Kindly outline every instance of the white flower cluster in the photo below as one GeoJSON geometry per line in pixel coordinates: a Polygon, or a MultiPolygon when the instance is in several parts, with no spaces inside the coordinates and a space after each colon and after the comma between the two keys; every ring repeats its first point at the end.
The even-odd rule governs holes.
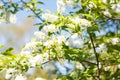
{"type": "Polygon", "coordinates": [[[23,55],[27,56],[31,54],[30,51],[21,51],[20,55],[25,56],[23,55]]]}
{"type": "Polygon", "coordinates": [[[36,67],[34,66],[39,65],[43,62],[43,58],[42,54],[39,54],[35,56],[30,59],[29,60],[30,63],[32,67],[36,67]]]}
{"type": "Polygon", "coordinates": [[[105,16],[112,17],[111,13],[107,10],[105,11],[103,11],[103,13],[105,16]]]}
{"type": "Polygon", "coordinates": [[[58,37],[54,36],[53,39],[54,40],[52,41],[57,42],[58,45],[61,45],[63,41],[64,43],[66,40],[65,36],[61,35],[62,36],[56,36],[58,37]]]}
{"type": "Polygon", "coordinates": [[[43,15],[42,13],[42,18],[44,18],[46,20],[50,22],[54,22],[58,20],[58,16],[55,15],[50,13],[44,13],[43,15]]]}
{"type": "Polygon", "coordinates": [[[45,27],[43,29],[47,32],[51,32],[52,33],[57,31],[57,29],[55,25],[54,24],[50,24],[50,25],[43,26],[45,27]]]}
{"type": "Polygon", "coordinates": [[[76,68],[82,70],[83,72],[84,68],[83,65],[81,63],[77,62],[76,63],[76,68]]]}
{"type": "Polygon", "coordinates": [[[47,36],[44,32],[40,31],[36,31],[34,34],[37,38],[41,40],[45,40],[47,37],[47,36]]]}
{"type": "MultiPolygon", "coordinates": [[[[101,44],[97,47],[95,48],[97,53],[101,53],[103,51],[107,51],[107,46],[103,43],[101,44]]],[[[92,53],[94,53],[93,49],[92,49],[88,52],[92,53]]],[[[93,54],[92,57],[96,56],[93,54]]],[[[101,55],[103,55],[102,53],[101,55]]]]}
{"type": "Polygon", "coordinates": [[[100,46],[96,48],[96,52],[99,53],[102,51],[106,51],[107,49],[106,45],[103,43],[99,45],[100,46]]]}
{"type": "Polygon", "coordinates": [[[21,74],[19,75],[17,75],[15,79],[16,80],[27,80],[27,78],[21,74]]]}
{"type": "Polygon", "coordinates": [[[90,21],[89,21],[85,19],[83,19],[78,16],[72,19],[73,24],[74,23],[77,24],[81,27],[91,27],[92,26],[90,21]]]}
{"type": "Polygon", "coordinates": [[[120,41],[119,38],[112,38],[112,44],[115,45],[120,41]]]}
{"type": "Polygon", "coordinates": [[[106,66],[108,67],[104,67],[105,72],[106,71],[110,70],[111,66],[106,66]]]}
{"type": "Polygon", "coordinates": [[[30,43],[26,43],[25,48],[24,46],[23,50],[28,49],[35,49],[37,44],[39,43],[37,42],[28,42],[30,43]]]}
{"type": "Polygon", "coordinates": [[[57,11],[60,13],[65,13],[66,7],[65,0],[57,0],[57,11]]]}
{"type": "Polygon", "coordinates": [[[88,7],[89,9],[94,8],[98,7],[97,6],[96,4],[90,1],[88,5],[88,7]]]}
{"type": "Polygon", "coordinates": [[[84,43],[83,39],[79,38],[79,37],[77,33],[74,34],[70,37],[72,38],[68,38],[70,39],[66,41],[66,45],[77,48],[82,48],[84,44],[84,43]]]}
{"type": "Polygon", "coordinates": [[[68,6],[79,6],[81,9],[81,0],[80,0],[77,2],[74,1],[76,0],[57,0],[57,11],[60,13],[65,13],[67,5],[68,6]]]}
{"type": "Polygon", "coordinates": [[[12,79],[15,75],[17,71],[17,70],[13,68],[8,68],[10,69],[7,69],[5,77],[5,79],[12,79]]]}
{"type": "Polygon", "coordinates": [[[48,48],[50,48],[54,45],[54,41],[53,40],[49,40],[45,42],[44,43],[43,45],[48,48]]]}

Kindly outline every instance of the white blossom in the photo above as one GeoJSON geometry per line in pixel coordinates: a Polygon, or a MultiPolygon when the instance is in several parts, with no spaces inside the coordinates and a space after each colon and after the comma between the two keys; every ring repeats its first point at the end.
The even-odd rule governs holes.
{"type": "Polygon", "coordinates": [[[22,51],[21,50],[20,55],[25,55],[26,56],[30,55],[30,51],[22,51]]]}
{"type": "Polygon", "coordinates": [[[103,3],[107,3],[107,0],[102,0],[103,3]]]}
{"type": "Polygon", "coordinates": [[[39,78],[34,79],[37,80],[45,80],[47,79],[39,78]]]}
{"type": "Polygon", "coordinates": [[[107,49],[106,45],[103,43],[99,45],[100,46],[96,48],[96,52],[99,53],[102,51],[106,51],[107,49]]]}
{"type": "MultiPolygon", "coordinates": [[[[97,53],[100,53],[102,51],[101,48],[97,47],[98,48],[95,48],[97,53]]],[[[93,51],[93,50],[92,49],[92,51],[93,51]]]]}
{"type": "Polygon", "coordinates": [[[16,80],[27,80],[27,78],[21,74],[19,75],[17,75],[15,79],[16,80]]]}
{"type": "Polygon", "coordinates": [[[27,42],[24,48],[25,49],[34,49],[38,43],[39,42],[29,42],[28,44],[27,42]]]}
{"type": "Polygon", "coordinates": [[[76,6],[81,8],[81,0],[77,1],[77,2],[74,0],[65,0],[67,6],[73,6],[71,7],[76,6]]]}
{"type": "Polygon", "coordinates": [[[13,68],[8,68],[10,69],[7,69],[5,77],[5,79],[10,79],[14,76],[17,71],[17,70],[13,68]]]}
{"type": "Polygon", "coordinates": [[[10,23],[11,23],[15,24],[17,20],[17,19],[15,14],[11,14],[9,19],[10,23]]]}
{"type": "Polygon", "coordinates": [[[65,36],[60,36],[56,37],[58,38],[58,44],[62,44],[61,43],[66,41],[66,40],[65,36]]]}
{"type": "Polygon", "coordinates": [[[84,44],[84,41],[80,39],[76,39],[78,40],[74,40],[72,43],[72,46],[78,48],[82,48],[84,44]]]}
{"type": "Polygon", "coordinates": [[[36,31],[35,33],[34,31],[34,34],[38,39],[45,40],[47,36],[44,32],[40,31],[36,31]]]}
{"type": "Polygon", "coordinates": [[[46,51],[43,55],[44,60],[48,60],[49,59],[49,55],[46,51]]]}
{"type": "Polygon", "coordinates": [[[81,26],[84,27],[90,27],[91,26],[91,22],[85,19],[83,19],[78,16],[72,19],[72,21],[76,24],[78,24],[81,28],[81,26]]]}
{"type": "Polygon", "coordinates": [[[97,7],[95,3],[91,2],[88,4],[88,8],[90,8],[88,9],[95,8],[97,7]]]}
{"type": "Polygon", "coordinates": [[[49,40],[45,42],[44,43],[43,45],[49,48],[51,48],[54,44],[55,43],[51,40],[49,40]]]}
{"type": "Polygon", "coordinates": [[[65,13],[66,7],[65,0],[57,0],[57,11],[60,13],[65,13]]]}
{"type": "Polygon", "coordinates": [[[36,67],[34,66],[39,65],[43,62],[43,58],[42,54],[39,54],[37,55],[29,60],[29,61],[31,65],[31,66],[36,67]]]}
{"type": "Polygon", "coordinates": [[[57,31],[56,26],[53,24],[48,25],[44,26],[44,30],[48,32],[51,32],[52,33],[57,31]]]}
{"type": "Polygon", "coordinates": [[[119,42],[119,38],[112,38],[112,44],[114,44],[114,45],[118,43],[119,42]]]}
{"type": "Polygon", "coordinates": [[[99,45],[99,48],[102,50],[107,50],[107,48],[105,44],[103,43],[99,45]]]}
{"type": "Polygon", "coordinates": [[[109,66],[105,67],[104,68],[105,72],[106,71],[110,70],[111,67],[109,66]]]}
{"type": "Polygon", "coordinates": [[[83,65],[81,63],[77,62],[76,63],[76,68],[77,68],[83,71],[84,69],[83,65]]]}
{"type": "Polygon", "coordinates": [[[68,46],[71,46],[71,41],[68,40],[64,43],[68,46]]]}
{"type": "Polygon", "coordinates": [[[107,10],[102,12],[104,13],[103,14],[109,17],[112,17],[111,13],[107,10]]]}
{"type": "Polygon", "coordinates": [[[118,68],[120,69],[120,64],[118,64],[118,68]]]}
{"type": "Polygon", "coordinates": [[[70,6],[71,6],[75,4],[74,0],[66,0],[66,4],[70,6]]]}
{"type": "Polygon", "coordinates": [[[78,37],[78,33],[76,33],[72,35],[71,38],[73,39],[77,39],[78,37]]]}
{"type": "Polygon", "coordinates": [[[54,22],[58,20],[58,16],[55,15],[50,13],[44,13],[43,15],[42,13],[42,18],[44,18],[46,20],[50,22],[54,22]]]}

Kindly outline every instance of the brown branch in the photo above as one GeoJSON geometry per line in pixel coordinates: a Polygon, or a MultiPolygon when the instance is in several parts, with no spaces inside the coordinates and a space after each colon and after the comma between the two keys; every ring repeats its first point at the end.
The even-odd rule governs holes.
{"type": "Polygon", "coordinates": [[[44,62],[40,65],[48,64],[47,63],[52,61],[52,59],[49,60],[44,62]]]}
{"type": "Polygon", "coordinates": [[[99,56],[97,52],[96,51],[93,39],[91,33],[90,36],[91,43],[93,47],[94,53],[96,58],[97,64],[96,62],[97,68],[97,70],[98,80],[102,80],[100,78],[100,74],[99,61],[99,56]]]}
{"type": "Polygon", "coordinates": [[[102,15],[109,19],[116,20],[120,20],[120,18],[108,17],[110,16],[102,15]]]}

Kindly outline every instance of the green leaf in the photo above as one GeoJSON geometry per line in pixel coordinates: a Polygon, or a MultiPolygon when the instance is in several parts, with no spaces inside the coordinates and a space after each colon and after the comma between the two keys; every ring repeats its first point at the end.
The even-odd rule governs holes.
{"type": "Polygon", "coordinates": [[[43,2],[39,1],[38,0],[37,4],[45,4],[43,2]]]}
{"type": "Polygon", "coordinates": [[[0,48],[3,48],[3,45],[0,45],[0,48]]]}
{"type": "Polygon", "coordinates": [[[13,48],[11,48],[11,47],[7,49],[6,52],[11,52],[15,49],[13,48]]]}

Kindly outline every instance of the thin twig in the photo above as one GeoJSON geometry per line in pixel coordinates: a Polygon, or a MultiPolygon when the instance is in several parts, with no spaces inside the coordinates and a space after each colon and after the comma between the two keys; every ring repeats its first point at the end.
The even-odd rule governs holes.
{"type": "Polygon", "coordinates": [[[52,61],[52,59],[49,60],[44,62],[40,65],[48,64],[47,63],[52,61]]]}
{"type": "Polygon", "coordinates": [[[100,78],[100,74],[99,61],[99,56],[97,52],[96,51],[93,39],[91,34],[90,33],[90,38],[92,46],[93,46],[94,54],[95,54],[97,63],[96,62],[97,68],[97,70],[98,80],[102,80],[100,78]]]}
{"type": "Polygon", "coordinates": [[[43,22],[45,21],[39,16],[38,15],[34,10],[27,5],[27,3],[22,0],[20,1],[27,6],[35,15],[35,16],[43,22]]]}

